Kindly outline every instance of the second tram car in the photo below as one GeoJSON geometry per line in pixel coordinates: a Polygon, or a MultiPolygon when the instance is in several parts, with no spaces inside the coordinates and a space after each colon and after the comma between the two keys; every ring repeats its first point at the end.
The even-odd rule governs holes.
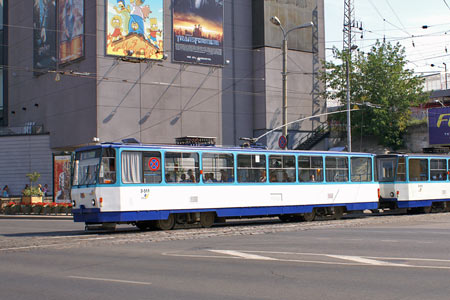
{"type": "Polygon", "coordinates": [[[389,154],[387,155],[378,155],[376,158],[378,180],[380,185],[380,208],[402,208],[414,213],[427,213],[431,211],[432,207],[441,210],[448,210],[450,207],[450,188],[448,172],[450,160],[450,156],[422,154],[389,154]]]}
{"type": "Polygon", "coordinates": [[[215,221],[231,218],[262,216],[279,216],[281,220],[313,220],[316,215],[332,215],[338,219],[346,211],[378,209],[378,185],[374,177],[374,155],[365,153],[353,153],[314,151],[271,151],[262,149],[144,145],[140,144],[107,143],[99,145],[84,147],[76,151],[73,164],[72,189],[74,222],[84,222],[88,225],[130,223],[142,229],[155,227],[166,230],[174,228],[174,224],[199,223],[204,227],[210,227],[215,221]]]}

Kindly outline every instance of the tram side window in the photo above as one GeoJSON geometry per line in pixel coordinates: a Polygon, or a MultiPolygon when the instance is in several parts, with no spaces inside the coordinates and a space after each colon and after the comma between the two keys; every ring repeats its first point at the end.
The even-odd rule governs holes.
{"type": "Polygon", "coordinates": [[[344,182],[348,181],[348,158],[346,157],[326,157],[325,161],[326,179],[327,182],[344,182]]]}
{"type": "Polygon", "coordinates": [[[121,153],[122,175],[122,182],[126,184],[141,183],[143,182],[142,161],[142,152],[137,152],[125,151],[121,153]]]}
{"type": "Polygon", "coordinates": [[[269,158],[269,182],[296,182],[295,161],[295,156],[275,155],[271,155],[269,158]]]}
{"type": "Polygon", "coordinates": [[[99,183],[104,184],[114,184],[116,181],[116,168],[115,149],[111,148],[104,148],[102,154],[102,160],[99,173],[99,183]]]}
{"type": "Polygon", "coordinates": [[[405,157],[399,157],[398,162],[396,178],[396,181],[398,181],[402,182],[406,181],[406,162],[405,157]]]}
{"type": "Polygon", "coordinates": [[[396,158],[377,158],[376,163],[377,161],[377,180],[381,182],[393,182],[395,178],[395,172],[394,174],[395,168],[396,158]]]}
{"type": "Polygon", "coordinates": [[[323,158],[315,156],[299,156],[298,158],[299,180],[302,182],[323,182],[323,158]]]}
{"type": "Polygon", "coordinates": [[[409,159],[409,180],[412,181],[427,181],[428,179],[428,160],[426,159],[409,159]]]}
{"type": "Polygon", "coordinates": [[[143,155],[143,175],[144,183],[161,183],[162,179],[161,160],[161,153],[159,152],[144,152],[143,155]]]}
{"type": "Polygon", "coordinates": [[[434,181],[446,181],[447,179],[447,169],[446,167],[447,163],[445,159],[431,159],[430,162],[430,172],[431,180],[434,181]]]}
{"type": "Polygon", "coordinates": [[[165,181],[168,183],[198,183],[200,178],[199,163],[199,157],[198,153],[176,152],[166,152],[165,157],[165,181]]]}
{"type": "Polygon", "coordinates": [[[257,154],[241,154],[237,156],[237,162],[238,182],[243,183],[248,183],[265,182],[267,181],[266,168],[266,159],[265,155],[257,154]]]}
{"type": "Polygon", "coordinates": [[[351,181],[354,182],[367,182],[372,181],[372,161],[370,158],[366,157],[352,157],[351,160],[351,181]]]}
{"type": "Polygon", "coordinates": [[[204,153],[202,156],[203,180],[204,183],[227,183],[234,182],[234,159],[233,154],[213,153],[204,153]]]}

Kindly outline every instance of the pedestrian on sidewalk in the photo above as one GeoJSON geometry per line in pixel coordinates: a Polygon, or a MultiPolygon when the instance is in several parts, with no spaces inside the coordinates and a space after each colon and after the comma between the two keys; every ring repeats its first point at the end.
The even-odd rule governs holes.
{"type": "Polygon", "coordinates": [[[2,197],[6,197],[5,198],[9,197],[10,193],[10,191],[8,185],[5,185],[2,191],[2,197]]]}

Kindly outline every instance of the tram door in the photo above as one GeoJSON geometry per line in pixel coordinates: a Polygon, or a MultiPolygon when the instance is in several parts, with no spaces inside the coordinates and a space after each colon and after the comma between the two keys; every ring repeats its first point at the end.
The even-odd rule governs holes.
{"type": "Polygon", "coordinates": [[[380,196],[383,198],[394,198],[395,194],[393,195],[395,188],[394,182],[395,180],[395,173],[397,161],[397,157],[390,157],[388,158],[377,158],[377,178],[380,184],[380,196]]]}

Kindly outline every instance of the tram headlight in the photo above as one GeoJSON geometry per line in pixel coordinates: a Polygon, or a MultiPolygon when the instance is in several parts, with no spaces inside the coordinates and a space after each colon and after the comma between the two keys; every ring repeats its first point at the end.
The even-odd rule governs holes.
{"type": "Polygon", "coordinates": [[[394,196],[394,192],[391,192],[390,195],[393,199],[394,196]]]}
{"type": "Polygon", "coordinates": [[[76,202],[74,199],[72,202],[72,207],[76,207],[76,202]]]}
{"type": "Polygon", "coordinates": [[[94,200],[93,198],[91,202],[92,206],[95,206],[96,204],[95,198],[94,200]]]}

